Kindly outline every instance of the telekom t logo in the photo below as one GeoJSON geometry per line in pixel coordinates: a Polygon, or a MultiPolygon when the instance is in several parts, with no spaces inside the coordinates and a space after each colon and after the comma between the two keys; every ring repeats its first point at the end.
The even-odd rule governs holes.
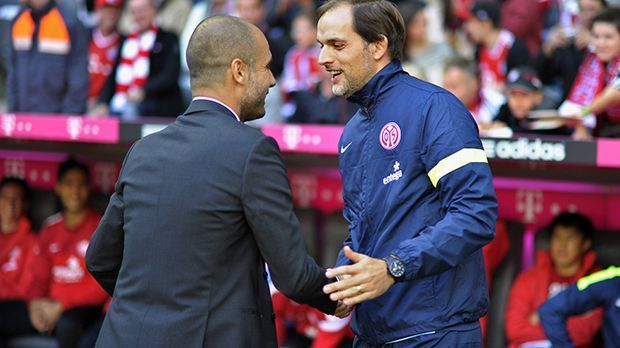
{"type": "Polygon", "coordinates": [[[522,189],[517,191],[516,196],[516,211],[523,214],[522,222],[526,223],[536,223],[536,216],[543,212],[543,192],[539,190],[526,190],[522,189]]]}

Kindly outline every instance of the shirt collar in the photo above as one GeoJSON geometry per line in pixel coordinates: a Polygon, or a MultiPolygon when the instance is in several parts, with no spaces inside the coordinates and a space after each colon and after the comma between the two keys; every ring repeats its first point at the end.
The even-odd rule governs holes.
{"type": "Polygon", "coordinates": [[[192,99],[192,101],[200,100],[204,100],[214,102],[228,109],[235,117],[240,123],[241,121],[239,117],[235,111],[227,105],[221,101],[214,98],[208,97],[197,96],[192,99]]]}

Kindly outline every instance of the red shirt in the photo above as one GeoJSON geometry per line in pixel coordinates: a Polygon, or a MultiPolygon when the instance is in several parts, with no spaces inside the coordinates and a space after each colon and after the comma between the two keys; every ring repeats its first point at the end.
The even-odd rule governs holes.
{"type": "MultiPolygon", "coordinates": [[[[512,286],[506,313],[506,332],[509,343],[508,347],[517,347],[526,342],[545,340],[546,338],[540,322],[533,326],[529,317],[538,310],[539,306],[549,298],[549,289],[561,286],[568,280],[557,275],[554,269],[549,252],[545,251],[538,251],[536,258],[536,263],[535,267],[520,274],[512,286]]],[[[580,315],[570,317],[567,321],[568,330],[575,346],[591,346],[602,325],[603,317],[603,311],[599,308],[580,315]]],[[[573,278],[574,281],[599,269],[596,263],[596,253],[589,251],[582,257],[582,267],[573,278]]]]}
{"type": "Polygon", "coordinates": [[[479,53],[479,66],[481,77],[482,88],[492,88],[496,89],[500,86],[504,85],[508,71],[507,70],[507,60],[510,50],[514,43],[515,39],[513,34],[505,30],[501,30],[498,38],[494,46],[492,47],[481,46],[479,53]]]}
{"type": "Polygon", "coordinates": [[[88,67],[90,80],[88,95],[89,101],[96,101],[99,95],[114,67],[118,54],[120,42],[120,37],[117,33],[104,37],[99,30],[94,30],[89,48],[89,63],[88,67]]]}
{"type": "Polygon", "coordinates": [[[26,260],[30,250],[34,245],[37,237],[32,233],[31,224],[27,218],[23,217],[18,222],[16,231],[8,233],[0,233],[0,301],[24,299],[23,285],[26,260]]]}
{"type": "Polygon", "coordinates": [[[57,300],[67,309],[83,306],[96,306],[103,305],[108,297],[107,293],[103,290],[89,273],[86,267],[84,258],[91,238],[101,219],[101,214],[94,211],[89,210],[84,219],[77,227],[70,229],[65,225],[63,214],[58,214],[48,218],[40,234],[37,245],[33,249],[32,263],[28,263],[31,274],[28,283],[28,298],[31,299],[43,297],[57,300]]]}

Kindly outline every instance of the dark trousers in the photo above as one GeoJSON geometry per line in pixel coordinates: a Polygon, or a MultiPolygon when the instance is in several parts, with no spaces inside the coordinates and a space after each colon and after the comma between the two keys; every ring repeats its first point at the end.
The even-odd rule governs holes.
{"type": "Polygon", "coordinates": [[[432,333],[424,334],[405,340],[399,342],[382,344],[370,344],[357,337],[354,339],[353,348],[392,348],[435,347],[440,348],[444,347],[459,348],[482,348],[482,335],[479,325],[474,328],[461,329],[454,327],[432,333]]]}
{"type": "Polygon", "coordinates": [[[37,333],[33,326],[31,325],[27,306],[24,301],[2,301],[0,304],[0,348],[5,347],[6,341],[14,337],[24,335],[37,333]]]}
{"type": "Polygon", "coordinates": [[[101,319],[102,312],[100,307],[77,307],[64,312],[59,319],[53,332],[53,336],[57,338],[59,348],[74,348],[84,346],[83,342],[80,340],[88,340],[86,333],[91,334],[92,328],[98,326],[101,319]]]}

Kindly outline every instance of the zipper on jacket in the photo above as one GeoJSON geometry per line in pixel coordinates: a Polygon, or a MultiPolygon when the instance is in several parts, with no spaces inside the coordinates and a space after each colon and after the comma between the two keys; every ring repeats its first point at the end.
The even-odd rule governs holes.
{"type": "Polygon", "coordinates": [[[364,106],[363,109],[364,114],[368,117],[370,117],[370,115],[367,107],[364,106]]]}

